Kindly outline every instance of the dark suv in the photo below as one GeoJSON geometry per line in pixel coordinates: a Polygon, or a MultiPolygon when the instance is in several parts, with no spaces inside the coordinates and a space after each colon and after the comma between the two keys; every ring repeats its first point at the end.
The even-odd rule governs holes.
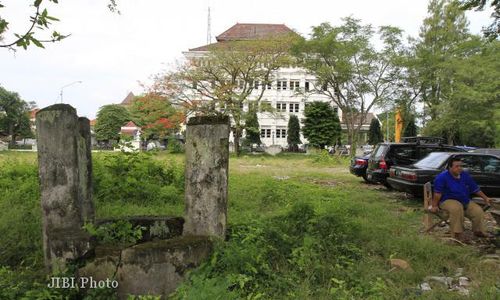
{"type": "Polygon", "coordinates": [[[368,161],[367,174],[367,179],[372,182],[378,182],[383,184],[387,187],[391,187],[387,183],[386,179],[389,177],[389,170],[391,166],[405,166],[410,165],[423,158],[433,152],[465,152],[465,150],[452,146],[443,144],[444,140],[440,138],[426,137],[407,137],[402,139],[402,143],[382,143],[378,144],[372,153],[368,161]]]}

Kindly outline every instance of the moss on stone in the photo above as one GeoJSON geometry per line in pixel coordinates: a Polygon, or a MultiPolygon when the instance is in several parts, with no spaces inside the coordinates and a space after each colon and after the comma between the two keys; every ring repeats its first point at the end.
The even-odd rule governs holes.
{"type": "Polygon", "coordinates": [[[227,116],[197,116],[189,119],[187,125],[210,125],[225,124],[229,125],[229,117],[227,116]]]}
{"type": "Polygon", "coordinates": [[[76,115],[76,109],[71,106],[72,105],[64,104],[56,104],[49,106],[42,109],[37,112],[37,115],[43,112],[54,111],[65,111],[73,113],[76,115]]]}

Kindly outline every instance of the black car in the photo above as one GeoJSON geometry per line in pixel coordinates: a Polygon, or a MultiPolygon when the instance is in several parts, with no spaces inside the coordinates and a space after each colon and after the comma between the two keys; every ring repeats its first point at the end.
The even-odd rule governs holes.
{"type": "Polygon", "coordinates": [[[389,169],[393,166],[408,166],[413,164],[433,152],[465,152],[465,150],[453,146],[441,144],[440,139],[436,140],[435,138],[406,138],[407,143],[379,143],[372,153],[368,161],[367,172],[367,179],[372,182],[379,182],[390,188],[386,180],[389,176],[389,169]]]}
{"type": "Polygon", "coordinates": [[[362,157],[358,157],[358,156],[351,159],[350,169],[350,173],[362,178],[366,181],[368,182],[366,172],[368,164],[368,161],[371,154],[369,154],[362,157]]]}
{"type": "Polygon", "coordinates": [[[454,157],[462,159],[465,172],[466,170],[480,187],[483,192],[490,197],[500,197],[500,158],[492,155],[472,153],[434,152],[411,166],[395,166],[390,169],[390,176],[386,181],[396,190],[407,192],[417,196],[423,195],[423,185],[427,182],[433,182],[435,176],[444,171],[449,160],[454,157]]]}
{"type": "Polygon", "coordinates": [[[488,148],[479,148],[470,151],[468,152],[475,153],[488,154],[493,155],[499,157],[500,157],[500,149],[488,148]]]}

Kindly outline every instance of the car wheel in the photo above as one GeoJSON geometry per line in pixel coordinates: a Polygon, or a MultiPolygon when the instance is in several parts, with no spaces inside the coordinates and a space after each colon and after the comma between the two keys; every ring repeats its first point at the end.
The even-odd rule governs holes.
{"type": "Polygon", "coordinates": [[[385,181],[384,183],[383,181],[383,185],[389,190],[392,190],[393,189],[392,186],[391,187],[387,181],[385,181]]]}
{"type": "Polygon", "coordinates": [[[370,180],[369,181],[366,174],[365,174],[363,175],[362,176],[362,177],[366,183],[372,183],[370,180]]]}

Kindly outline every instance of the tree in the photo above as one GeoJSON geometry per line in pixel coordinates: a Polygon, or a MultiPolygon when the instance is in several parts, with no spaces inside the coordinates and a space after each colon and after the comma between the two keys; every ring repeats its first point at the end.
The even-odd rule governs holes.
{"type": "Polygon", "coordinates": [[[415,118],[414,116],[410,116],[408,120],[404,120],[405,124],[403,136],[407,137],[416,136],[417,134],[417,127],[415,123],[415,118]]]}
{"type": "Polygon", "coordinates": [[[306,105],[305,110],[305,116],[304,125],[302,129],[304,137],[308,139],[311,146],[322,149],[328,145],[333,145],[340,135],[341,133],[340,121],[337,115],[329,104],[325,102],[313,102],[306,105]]]}
{"type": "Polygon", "coordinates": [[[463,12],[456,2],[447,0],[431,0],[428,7],[429,16],[425,18],[419,34],[419,39],[415,41],[414,49],[416,62],[414,66],[421,82],[421,98],[427,109],[428,116],[433,120],[438,116],[438,107],[445,99],[449,99],[450,94],[452,90],[453,76],[454,72],[450,60],[457,55],[463,55],[466,53],[460,52],[460,45],[465,41],[471,38],[467,28],[467,20],[463,12]]]}
{"type": "MultiPolygon", "coordinates": [[[[53,3],[58,4],[58,0],[32,0],[34,4],[32,4],[34,12],[29,18],[29,23],[26,29],[23,33],[14,33],[15,39],[2,44],[0,44],[0,48],[5,48],[15,50],[15,47],[21,47],[25,49],[32,44],[43,49],[45,43],[51,43],[60,41],[70,35],[61,34],[54,30],[51,35],[44,38],[39,38],[39,33],[50,29],[53,25],[52,23],[60,20],[49,15],[47,9],[42,5],[45,3],[53,3]]],[[[6,19],[0,17],[0,41],[3,41],[4,34],[7,32],[10,22],[6,19]]],[[[117,6],[116,0],[109,0],[108,7],[110,11],[119,13],[117,6]]],[[[0,9],[5,7],[0,0],[0,9]]]]}
{"type": "MultiPolygon", "coordinates": [[[[489,38],[491,40],[497,39],[499,35],[500,31],[500,0],[491,0],[491,7],[493,8],[493,12],[490,16],[493,18],[493,22],[487,27],[483,27],[483,32],[485,37],[489,38]]],[[[460,0],[461,8],[465,10],[475,9],[477,11],[482,11],[487,4],[488,0],[460,0]]]]}
{"type": "Polygon", "coordinates": [[[108,141],[112,140],[119,141],[120,137],[120,130],[123,125],[127,122],[131,120],[131,116],[128,110],[124,107],[120,105],[112,104],[110,105],[105,105],[100,108],[97,114],[97,118],[95,127],[95,131],[97,140],[102,141],[108,141]]]}
{"type": "Polygon", "coordinates": [[[17,137],[27,138],[33,136],[31,129],[29,116],[30,106],[28,103],[21,99],[17,93],[8,91],[0,86],[0,131],[10,136],[10,145],[14,147],[17,137]]]}
{"type": "Polygon", "coordinates": [[[281,67],[290,63],[289,48],[293,41],[298,37],[295,33],[290,35],[274,36],[254,40],[234,41],[226,41],[222,43],[218,43],[209,48],[210,52],[205,57],[189,59],[186,63],[181,65],[176,71],[156,76],[152,91],[171,97],[177,104],[181,105],[187,110],[187,114],[226,115],[230,117],[235,148],[235,152],[239,155],[240,139],[245,128],[244,122],[245,117],[244,104],[257,108],[264,92],[273,80],[274,71],[281,67]]]}
{"type": "Polygon", "coordinates": [[[289,151],[297,152],[298,150],[298,145],[302,143],[300,139],[300,125],[298,117],[295,115],[290,115],[287,132],[288,132],[287,139],[288,147],[289,151]]]}
{"type": "Polygon", "coordinates": [[[184,114],[173,107],[166,97],[155,94],[149,93],[135,98],[130,108],[130,112],[134,121],[141,127],[143,135],[146,139],[165,139],[169,136],[179,131],[181,125],[185,120],[184,114]]]}
{"type": "Polygon", "coordinates": [[[381,131],[379,120],[375,118],[374,117],[371,121],[369,129],[368,138],[368,143],[372,145],[375,145],[381,142],[383,142],[383,135],[381,131]]]}
{"type": "Polygon", "coordinates": [[[261,144],[260,135],[260,128],[256,111],[257,110],[253,109],[247,113],[245,122],[246,138],[247,143],[252,144],[256,144],[260,145],[261,144]]]}
{"type": "Polygon", "coordinates": [[[372,107],[387,99],[392,99],[397,86],[393,83],[398,80],[402,72],[398,61],[404,50],[401,39],[402,31],[397,28],[388,26],[380,27],[378,32],[383,45],[382,50],[376,50],[371,43],[374,33],[370,25],[361,25],[359,20],[351,18],[344,18],[342,26],[334,27],[327,23],[314,27],[311,39],[302,41],[293,49],[295,54],[309,71],[316,76],[318,82],[314,86],[313,92],[328,96],[342,111],[343,122],[347,125],[348,142],[355,149],[359,133],[368,113],[372,107]]]}

